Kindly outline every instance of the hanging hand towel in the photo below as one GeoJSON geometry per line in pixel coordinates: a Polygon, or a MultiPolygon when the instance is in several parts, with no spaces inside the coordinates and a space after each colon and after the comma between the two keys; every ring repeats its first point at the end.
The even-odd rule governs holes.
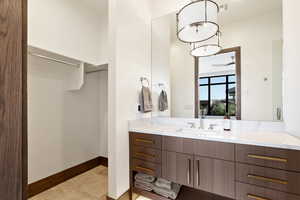
{"type": "Polygon", "coordinates": [[[162,90],[159,97],[159,110],[163,112],[164,111],[168,110],[168,99],[166,91],[162,90]]]}
{"type": "Polygon", "coordinates": [[[152,106],[152,101],[151,92],[149,88],[144,86],[143,85],[140,96],[141,103],[140,101],[142,110],[141,111],[145,113],[147,112],[151,112],[152,110],[153,104],[152,106]]]}

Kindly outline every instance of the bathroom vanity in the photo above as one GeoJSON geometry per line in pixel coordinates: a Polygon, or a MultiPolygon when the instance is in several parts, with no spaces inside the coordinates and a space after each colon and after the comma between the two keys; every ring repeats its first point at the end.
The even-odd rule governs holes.
{"type": "Polygon", "coordinates": [[[300,139],[283,132],[261,131],[263,130],[248,132],[237,131],[227,132],[212,132],[194,129],[162,126],[145,123],[144,126],[134,127],[131,126],[129,130],[130,140],[130,156],[131,192],[135,192],[152,199],[166,199],[153,193],[140,190],[133,187],[133,177],[136,172],[140,172],[158,177],[161,177],[180,184],[184,186],[177,199],[226,199],[249,200],[300,200],[300,139]],[[207,197],[200,198],[199,194],[207,197]]]}

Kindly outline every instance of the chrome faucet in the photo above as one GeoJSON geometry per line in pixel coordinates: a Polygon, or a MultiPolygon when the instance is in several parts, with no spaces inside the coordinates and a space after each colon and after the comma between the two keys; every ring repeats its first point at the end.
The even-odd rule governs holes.
{"type": "Polygon", "coordinates": [[[194,122],[188,122],[188,125],[190,125],[190,128],[196,128],[196,126],[194,122]]]}

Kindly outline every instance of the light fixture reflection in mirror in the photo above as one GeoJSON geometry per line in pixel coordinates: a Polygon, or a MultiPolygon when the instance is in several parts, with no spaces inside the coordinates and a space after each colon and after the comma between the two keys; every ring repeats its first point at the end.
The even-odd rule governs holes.
{"type": "Polygon", "coordinates": [[[222,49],[222,47],[220,45],[220,37],[221,33],[219,31],[215,36],[203,42],[193,43],[191,45],[191,50],[190,54],[195,57],[205,57],[215,55],[221,51],[222,49]]]}

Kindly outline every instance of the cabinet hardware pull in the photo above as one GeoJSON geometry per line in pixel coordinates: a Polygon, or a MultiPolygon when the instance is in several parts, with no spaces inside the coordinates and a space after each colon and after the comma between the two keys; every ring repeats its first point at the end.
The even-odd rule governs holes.
{"type": "Polygon", "coordinates": [[[273,161],[281,162],[286,163],[289,161],[286,159],[275,157],[264,156],[251,154],[248,154],[248,158],[252,158],[264,160],[273,161]]]}
{"type": "Polygon", "coordinates": [[[139,166],[134,167],[139,170],[148,171],[146,172],[154,173],[154,170],[147,168],[139,166]]]}
{"type": "Polygon", "coordinates": [[[281,184],[286,185],[288,184],[288,181],[277,179],[270,178],[261,176],[254,175],[248,174],[248,178],[250,178],[263,181],[268,182],[281,184]]]}
{"type": "Polygon", "coordinates": [[[197,179],[197,186],[201,185],[200,184],[200,162],[201,161],[197,160],[197,175],[196,173],[197,179]]]}
{"type": "Polygon", "coordinates": [[[191,166],[191,161],[192,160],[188,159],[188,164],[187,177],[187,183],[190,184],[191,184],[190,182],[191,180],[191,176],[190,178],[191,174],[190,172],[191,166]]]}
{"type": "Polygon", "coordinates": [[[155,158],[155,155],[145,153],[139,152],[135,153],[136,156],[140,156],[145,157],[155,158]]]}
{"type": "Polygon", "coordinates": [[[150,144],[154,144],[154,141],[153,140],[143,139],[138,138],[134,140],[137,142],[140,142],[150,144]]]}
{"type": "Polygon", "coordinates": [[[272,200],[270,199],[269,199],[257,196],[256,195],[248,194],[247,197],[251,199],[258,200],[272,200]]]}

